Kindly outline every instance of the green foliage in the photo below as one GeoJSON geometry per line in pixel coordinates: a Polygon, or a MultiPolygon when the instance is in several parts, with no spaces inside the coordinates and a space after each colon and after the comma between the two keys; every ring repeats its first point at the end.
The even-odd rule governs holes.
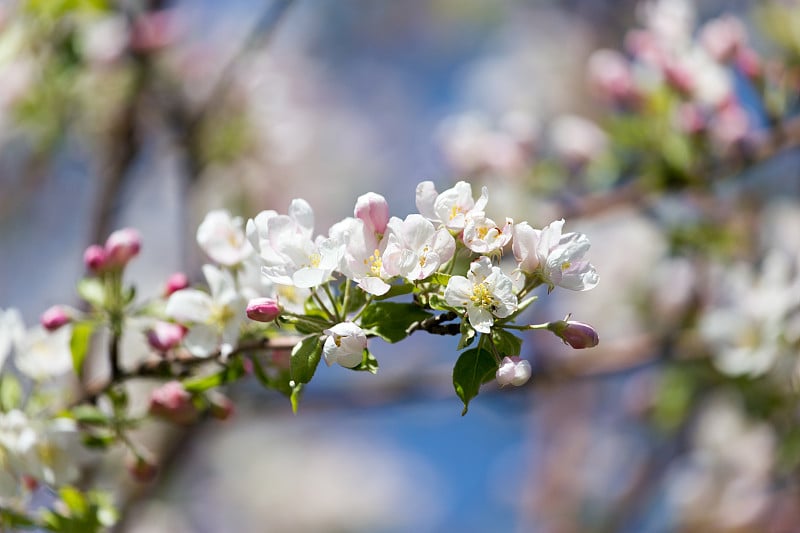
{"type": "Polygon", "coordinates": [[[501,356],[517,356],[521,354],[522,339],[506,330],[499,328],[492,328],[492,342],[501,356]]]}
{"type": "Polygon", "coordinates": [[[407,330],[414,323],[432,317],[433,315],[414,304],[390,302],[377,302],[368,306],[361,317],[361,326],[390,343],[395,343],[407,337],[407,330]]]}
{"type": "Polygon", "coordinates": [[[199,393],[235,381],[245,374],[241,360],[237,359],[232,359],[221,371],[183,381],[183,386],[188,392],[195,393],[199,393]]]}
{"type": "Polygon", "coordinates": [[[22,389],[18,379],[10,373],[7,373],[0,375],[0,410],[7,412],[20,406],[20,401],[22,397],[22,389]]]}
{"type": "Polygon", "coordinates": [[[89,349],[94,328],[94,323],[89,321],[78,322],[73,325],[72,334],[70,342],[70,346],[72,357],[74,371],[78,377],[82,375],[83,364],[89,349]]]}
{"type": "Polygon", "coordinates": [[[118,519],[117,513],[112,504],[109,496],[96,490],[84,493],[71,486],[64,486],[59,491],[59,496],[64,505],[64,509],[46,511],[43,515],[41,525],[53,531],[57,531],[61,533],[91,533],[101,531],[113,525],[118,519]]]}
{"type": "Polygon", "coordinates": [[[319,335],[310,335],[294,346],[291,355],[290,372],[292,380],[299,384],[308,383],[312,378],[319,363],[322,351],[322,344],[319,335]]]}
{"type": "Polygon", "coordinates": [[[369,351],[365,349],[364,351],[363,358],[361,363],[355,367],[353,367],[353,370],[360,371],[366,371],[371,373],[376,374],[378,370],[378,361],[369,351]]]}
{"type": "Polygon", "coordinates": [[[463,401],[464,405],[462,416],[467,415],[469,402],[479,393],[480,385],[494,379],[498,366],[496,361],[490,352],[480,347],[462,352],[453,370],[453,384],[457,395],[463,401]]]}

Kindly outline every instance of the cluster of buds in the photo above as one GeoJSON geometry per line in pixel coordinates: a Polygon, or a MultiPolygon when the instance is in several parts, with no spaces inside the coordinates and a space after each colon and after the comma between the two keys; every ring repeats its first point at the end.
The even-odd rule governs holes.
{"type": "Polygon", "coordinates": [[[96,274],[123,270],[128,262],[139,254],[141,246],[141,237],[138,231],[132,228],[125,228],[114,232],[108,237],[104,246],[97,244],[90,245],[84,252],[84,264],[89,271],[96,274]]]}

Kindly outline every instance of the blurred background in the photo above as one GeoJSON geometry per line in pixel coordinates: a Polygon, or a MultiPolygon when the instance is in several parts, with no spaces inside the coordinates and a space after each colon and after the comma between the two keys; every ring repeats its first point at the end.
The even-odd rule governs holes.
{"type": "Polygon", "coordinates": [[[30,325],[51,304],[77,301],[74,283],[83,274],[82,250],[123,225],[141,230],[144,250],[128,271],[142,298],[158,296],[168,275],[181,269],[198,283],[205,258],[195,243],[196,227],[209,209],[225,208],[246,218],[268,208],[284,213],[292,198],[304,197],[315,209],[317,233],[351,213],[357,196],[370,190],[385,196],[395,217],[414,212],[414,187],[432,179],[440,191],[462,179],[489,187],[489,216],[530,222],[536,228],[565,216],[568,230],[586,232],[601,282],[592,292],[542,297],[535,312],[543,322],[569,313],[600,331],[600,347],[577,352],[548,335],[528,335],[522,353],[534,366],[534,378],[524,388],[500,391],[488,383],[464,418],[450,378],[458,339],[416,335],[397,345],[370,341],[382,368],[377,376],[321,367],[296,417],[283,397],[247,379],[226,391],[236,403],[236,417],[179,430],[155,423],[142,438],[164,460],[157,484],[135,485],[107,466],[100,477],[122,503],[121,531],[283,531],[800,532],[800,412],[796,403],[800,338],[800,128],[795,119],[800,78],[800,5],[790,1],[587,0],[553,1],[414,0],[410,1],[212,0],[6,0],[0,11],[0,306],[19,308],[30,325]]]}

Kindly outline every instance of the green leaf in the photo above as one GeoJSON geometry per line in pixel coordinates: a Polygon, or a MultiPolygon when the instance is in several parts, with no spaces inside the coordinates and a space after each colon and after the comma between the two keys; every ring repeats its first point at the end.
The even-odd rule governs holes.
{"type": "Polygon", "coordinates": [[[22,388],[17,378],[10,374],[5,374],[0,377],[0,405],[5,413],[6,412],[19,407],[22,394],[22,388]]]}
{"type": "Polygon", "coordinates": [[[449,281],[452,276],[448,274],[440,272],[436,272],[429,279],[430,282],[440,285],[445,286],[449,283],[449,281]]]}
{"type": "Polygon", "coordinates": [[[447,304],[445,300],[441,295],[437,294],[431,294],[428,299],[428,304],[431,308],[435,310],[450,311],[455,311],[455,308],[447,304]]]}
{"type": "Polygon", "coordinates": [[[407,337],[406,331],[413,323],[434,316],[412,303],[378,302],[368,306],[361,317],[361,327],[371,331],[389,343],[395,343],[407,337]]]}
{"type": "Polygon", "coordinates": [[[72,516],[78,517],[82,517],[86,515],[88,510],[88,504],[83,494],[75,488],[71,486],[64,486],[59,490],[59,494],[62,500],[71,512],[72,516]]]}
{"type": "MultiPolygon", "coordinates": [[[[367,298],[367,293],[363,290],[355,285],[353,282],[347,281],[350,285],[348,300],[348,304],[345,314],[356,312],[365,305],[367,298]]],[[[343,285],[340,289],[342,293],[339,299],[340,306],[344,306],[344,288],[343,285]]]]}
{"type": "Polygon", "coordinates": [[[103,284],[99,278],[84,278],[79,281],[77,285],[77,291],[80,297],[96,308],[102,308],[105,303],[105,289],[103,284]]]}
{"type": "Polygon", "coordinates": [[[22,514],[16,512],[10,509],[0,508],[0,531],[5,531],[5,527],[12,528],[32,528],[38,525],[30,518],[22,514]]]}
{"type": "Polygon", "coordinates": [[[104,450],[107,449],[116,442],[116,438],[113,434],[102,435],[84,434],[82,441],[85,446],[89,448],[104,450]]]}
{"type": "Polygon", "coordinates": [[[453,383],[457,395],[464,402],[463,416],[467,413],[470,400],[479,394],[480,385],[493,379],[497,369],[497,363],[489,351],[483,349],[475,348],[462,353],[457,361],[453,371],[453,383]]]}
{"type": "Polygon", "coordinates": [[[310,335],[294,346],[291,354],[290,367],[291,378],[297,383],[301,384],[310,382],[314,374],[319,363],[322,351],[322,345],[319,335],[310,335]]]}
{"type": "Polygon", "coordinates": [[[136,294],[136,290],[135,286],[131,285],[123,290],[123,295],[122,293],[123,301],[123,305],[128,306],[135,298],[136,294]]]}
{"type": "Polygon", "coordinates": [[[398,296],[411,293],[414,289],[414,285],[405,281],[404,283],[391,285],[391,288],[385,294],[375,297],[375,301],[386,300],[398,296]]]}
{"type": "Polygon", "coordinates": [[[73,326],[70,344],[74,371],[78,377],[82,375],[83,364],[89,349],[91,337],[93,332],[94,326],[94,322],[76,322],[73,326]]]}
{"type": "Polygon", "coordinates": [[[492,328],[492,341],[495,347],[501,356],[516,356],[520,355],[523,340],[506,330],[497,328],[492,328]]]}
{"type": "Polygon", "coordinates": [[[182,383],[185,390],[189,392],[196,393],[202,392],[234,381],[240,378],[244,373],[244,368],[239,359],[233,359],[225,368],[218,372],[211,374],[187,380],[182,383]]]}
{"type": "Polygon", "coordinates": [[[96,407],[91,405],[80,405],[71,409],[70,413],[78,422],[86,425],[107,426],[111,421],[109,417],[102,411],[96,407]]]}

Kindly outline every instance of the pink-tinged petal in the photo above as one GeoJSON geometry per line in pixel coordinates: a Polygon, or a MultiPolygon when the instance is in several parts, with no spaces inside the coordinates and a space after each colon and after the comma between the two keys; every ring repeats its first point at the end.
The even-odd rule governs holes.
{"type": "Polygon", "coordinates": [[[391,286],[378,277],[369,276],[361,280],[358,286],[368,293],[379,296],[384,294],[390,290],[391,286]]]}
{"type": "Polygon", "coordinates": [[[354,211],[355,217],[361,219],[372,232],[382,234],[385,232],[389,218],[389,208],[386,199],[382,196],[373,192],[370,192],[358,197],[354,211]]]}

